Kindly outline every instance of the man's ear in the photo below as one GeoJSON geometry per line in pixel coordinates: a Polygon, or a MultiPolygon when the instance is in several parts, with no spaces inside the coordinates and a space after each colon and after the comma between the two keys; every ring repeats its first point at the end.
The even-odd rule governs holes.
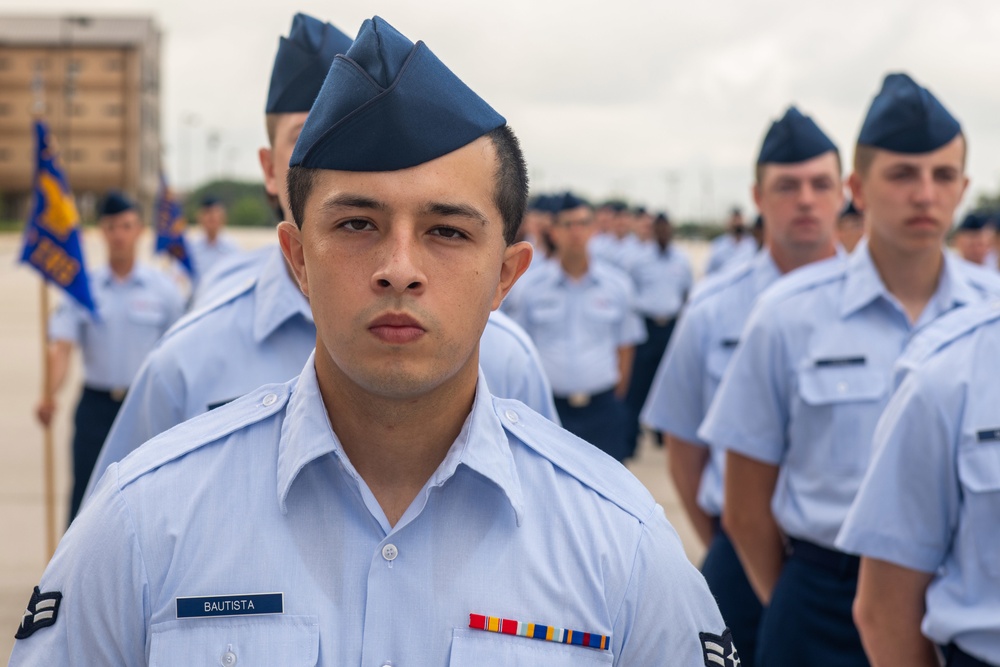
{"type": "Polygon", "coordinates": [[[279,242],[283,254],[288,265],[291,269],[302,293],[309,299],[308,278],[304,258],[302,239],[302,233],[296,224],[288,221],[281,221],[277,227],[279,242]]]}
{"type": "Polygon", "coordinates": [[[511,245],[505,248],[503,263],[501,267],[500,279],[492,306],[493,311],[498,308],[514,284],[524,273],[530,265],[534,250],[530,243],[522,241],[511,245]]]}
{"type": "Polygon", "coordinates": [[[265,189],[268,194],[276,197],[278,196],[277,181],[275,174],[272,149],[265,147],[261,147],[258,152],[258,156],[264,177],[265,189]]]}
{"type": "Polygon", "coordinates": [[[862,189],[862,179],[858,172],[854,170],[849,177],[847,183],[851,193],[853,203],[859,211],[864,212],[866,207],[864,195],[862,189]]]}

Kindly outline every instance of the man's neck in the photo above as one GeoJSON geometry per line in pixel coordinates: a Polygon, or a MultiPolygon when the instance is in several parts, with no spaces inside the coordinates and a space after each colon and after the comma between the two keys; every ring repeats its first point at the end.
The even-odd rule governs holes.
{"type": "Polygon", "coordinates": [[[109,260],[109,265],[111,269],[113,276],[122,281],[130,275],[134,267],[134,257],[131,258],[113,258],[109,260]]]}
{"type": "Polygon", "coordinates": [[[581,278],[586,274],[589,269],[589,261],[587,255],[580,255],[560,256],[560,264],[563,270],[567,275],[576,280],[581,278]]]}
{"type": "Polygon", "coordinates": [[[380,396],[358,388],[327,355],[321,353],[322,342],[317,341],[316,370],[321,393],[332,427],[352,464],[375,496],[391,525],[395,525],[442,461],[458,436],[472,408],[478,379],[478,356],[444,385],[421,397],[400,399],[380,396]]]}
{"type": "Polygon", "coordinates": [[[939,246],[931,247],[920,253],[902,253],[887,244],[882,243],[873,235],[869,240],[868,248],[874,265],[888,291],[900,301],[912,325],[917,322],[924,309],[934,295],[938,287],[944,262],[943,249],[939,246]]]}
{"type": "Polygon", "coordinates": [[[836,248],[832,243],[814,247],[794,249],[786,249],[772,242],[769,247],[769,251],[774,262],[781,273],[785,274],[806,265],[832,257],[836,254],[836,248]]]}
{"type": "Polygon", "coordinates": [[[219,235],[219,231],[211,231],[205,230],[205,237],[209,244],[213,245],[217,242],[219,235]]]}

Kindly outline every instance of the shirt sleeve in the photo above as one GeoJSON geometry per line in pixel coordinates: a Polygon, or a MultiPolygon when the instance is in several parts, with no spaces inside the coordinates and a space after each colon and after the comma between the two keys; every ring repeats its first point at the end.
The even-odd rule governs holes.
{"type": "Polygon", "coordinates": [[[964,406],[965,389],[956,390],[946,378],[955,374],[954,365],[942,369],[939,364],[931,364],[909,374],[891,399],[877,425],[873,440],[874,457],[836,542],[842,550],[894,563],[904,567],[928,573],[936,571],[945,558],[958,522],[961,500],[960,486],[955,463],[960,419],[964,406]]]}
{"type": "Polygon", "coordinates": [[[42,593],[61,593],[54,624],[38,629],[28,637],[16,641],[9,664],[13,666],[56,665],[80,666],[87,665],[144,665],[146,629],[149,610],[148,582],[130,513],[113,479],[101,485],[90,504],[74,521],[42,576],[39,586],[42,593]]]}
{"type": "Polygon", "coordinates": [[[769,304],[758,304],[752,312],[737,347],[708,410],[698,435],[703,441],[766,463],[778,465],[782,462],[788,445],[785,433],[787,429],[791,387],[789,379],[788,364],[782,333],[775,323],[776,309],[769,304]]]}
{"type": "Polygon", "coordinates": [[[697,431],[705,414],[704,395],[705,362],[702,320],[703,311],[696,308],[683,313],[668,345],[664,358],[658,369],[642,412],[641,422],[654,429],[669,433],[690,442],[698,444],[697,431]]]}
{"type": "Polygon", "coordinates": [[[624,299],[626,306],[625,315],[619,330],[618,347],[624,347],[633,346],[643,343],[647,337],[646,327],[642,319],[636,312],[636,306],[635,291],[629,279],[628,281],[623,281],[624,299]]]}
{"type": "Polygon", "coordinates": [[[182,381],[180,371],[166,360],[158,347],[149,355],[134,379],[102,448],[89,482],[84,498],[88,498],[103,474],[112,464],[120,461],[145,442],[186,420],[185,407],[180,398],[182,381]]]}
{"type": "Polygon", "coordinates": [[[69,341],[75,344],[79,345],[82,339],[83,318],[90,315],[68,297],[64,297],[50,317],[48,325],[49,338],[54,341],[69,341]]]}
{"type": "MultiPolygon", "coordinates": [[[[679,538],[667,521],[661,507],[657,505],[643,528],[625,598],[615,620],[612,644],[616,665],[706,665],[702,633],[724,636],[725,624],[703,577],[690,563],[684,553],[679,538]]],[[[725,664],[737,664],[732,659],[725,664]]]]}

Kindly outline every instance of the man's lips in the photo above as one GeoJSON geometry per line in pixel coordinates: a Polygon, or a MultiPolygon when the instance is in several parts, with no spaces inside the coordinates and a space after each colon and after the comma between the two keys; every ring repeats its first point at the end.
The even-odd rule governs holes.
{"type": "Polygon", "coordinates": [[[389,313],[374,319],[368,326],[369,331],[375,336],[384,342],[392,344],[403,344],[415,341],[424,334],[425,330],[418,320],[406,314],[395,314],[389,313]]]}
{"type": "Polygon", "coordinates": [[[907,219],[905,224],[908,226],[925,227],[923,226],[934,227],[938,226],[937,220],[929,216],[914,216],[907,219]]]}

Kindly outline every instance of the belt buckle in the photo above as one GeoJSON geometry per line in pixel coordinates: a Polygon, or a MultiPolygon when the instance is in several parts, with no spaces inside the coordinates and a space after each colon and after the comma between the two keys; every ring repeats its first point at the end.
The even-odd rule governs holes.
{"type": "Polygon", "coordinates": [[[654,319],[655,324],[660,327],[665,327],[669,323],[670,319],[669,317],[658,317],[654,319]]]}
{"type": "Polygon", "coordinates": [[[591,395],[584,393],[572,393],[567,398],[567,403],[574,408],[582,408],[588,406],[591,401],[591,395]]]}
{"type": "Polygon", "coordinates": [[[114,388],[109,391],[110,398],[114,401],[119,403],[123,401],[125,397],[127,392],[127,388],[114,388]]]}

